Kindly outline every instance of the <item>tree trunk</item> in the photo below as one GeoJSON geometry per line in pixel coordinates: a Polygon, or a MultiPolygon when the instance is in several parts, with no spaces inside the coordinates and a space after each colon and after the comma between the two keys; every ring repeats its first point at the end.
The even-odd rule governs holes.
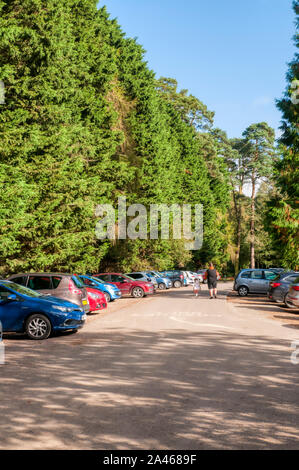
{"type": "Polygon", "coordinates": [[[251,269],[255,269],[255,182],[255,176],[253,173],[252,180],[252,184],[251,205],[251,211],[250,230],[250,265],[251,269]]]}

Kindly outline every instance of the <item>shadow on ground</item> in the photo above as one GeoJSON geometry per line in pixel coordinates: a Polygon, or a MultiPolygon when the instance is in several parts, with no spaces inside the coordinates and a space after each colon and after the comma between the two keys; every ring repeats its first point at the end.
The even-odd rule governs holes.
{"type": "Polygon", "coordinates": [[[266,336],[244,336],[231,333],[204,333],[181,330],[151,332],[111,329],[96,333],[83,330],[76,335],[57,337],[41,342],[6,340],[6,365],[0,366],[1,376],[0,425],[1,449],[246,449],[299,448],[298,367],[290,363],[290,345],[266,336]]]}

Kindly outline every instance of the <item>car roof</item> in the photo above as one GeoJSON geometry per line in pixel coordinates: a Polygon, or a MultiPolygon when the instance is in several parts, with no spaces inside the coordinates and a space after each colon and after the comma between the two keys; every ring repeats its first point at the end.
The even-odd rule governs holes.
{"type": "Polygon", "coordinates": [[[8,277],[26,276],[40,276],[53,275],[68,276],[72,276],[77,274],[64,273],[58,272],[47,272],[43,273],[43,272],[34,273],[28,272],[30,273],[22,273],[14,274],[8,277]]]}

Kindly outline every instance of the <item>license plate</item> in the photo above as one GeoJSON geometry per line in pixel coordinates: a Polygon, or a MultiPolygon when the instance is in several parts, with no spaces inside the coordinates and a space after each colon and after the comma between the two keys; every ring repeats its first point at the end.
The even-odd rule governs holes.
{"type": "Polygon", "coordinates": [[[83,305],[87,305],[87,300],[83,300],[82,303],[83,305]]]}

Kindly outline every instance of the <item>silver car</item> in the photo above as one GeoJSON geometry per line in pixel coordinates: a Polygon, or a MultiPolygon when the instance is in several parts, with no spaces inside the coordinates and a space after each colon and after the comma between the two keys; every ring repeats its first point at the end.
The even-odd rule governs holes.
{"type": "Polygon", "coordinates": [[[277,276],[276,272],[266,269],[245,269],[240,271],[235,280],[233,289],[238,292],[239,296],[246,296],[251,293],[256,294],[267,294],[269,287],[270,282],[274,280],[277,276]]]}
{"type": "Polygon", "coordinates": [[[151,282],[154,286],[154,288],[155,292],[158,288],[158,283],[155,277],[153,276],[151,276],[145,272],[134,272],[132,273],[128,273],[124,274],[126,275],[134,279],[134,280],[146,282],[151,282]]]}
{"type": "Polygon", "coordinates": [[[84,285],[77,275],[62,273],[21,273],[23,274],[12,275],[7,279],[21,285],[22,285],[45,295],[49,295],[69,301],[81,307],[85,313],[89,313],[90,309],[87,296],[87,292],[84,285]]]}
{"type": "Polygon", "coordinates": [[[286,297],[286,298],[285,302],[287,306],[299,308],[299,276],[289,288],[289,291],[286,297]]]}

